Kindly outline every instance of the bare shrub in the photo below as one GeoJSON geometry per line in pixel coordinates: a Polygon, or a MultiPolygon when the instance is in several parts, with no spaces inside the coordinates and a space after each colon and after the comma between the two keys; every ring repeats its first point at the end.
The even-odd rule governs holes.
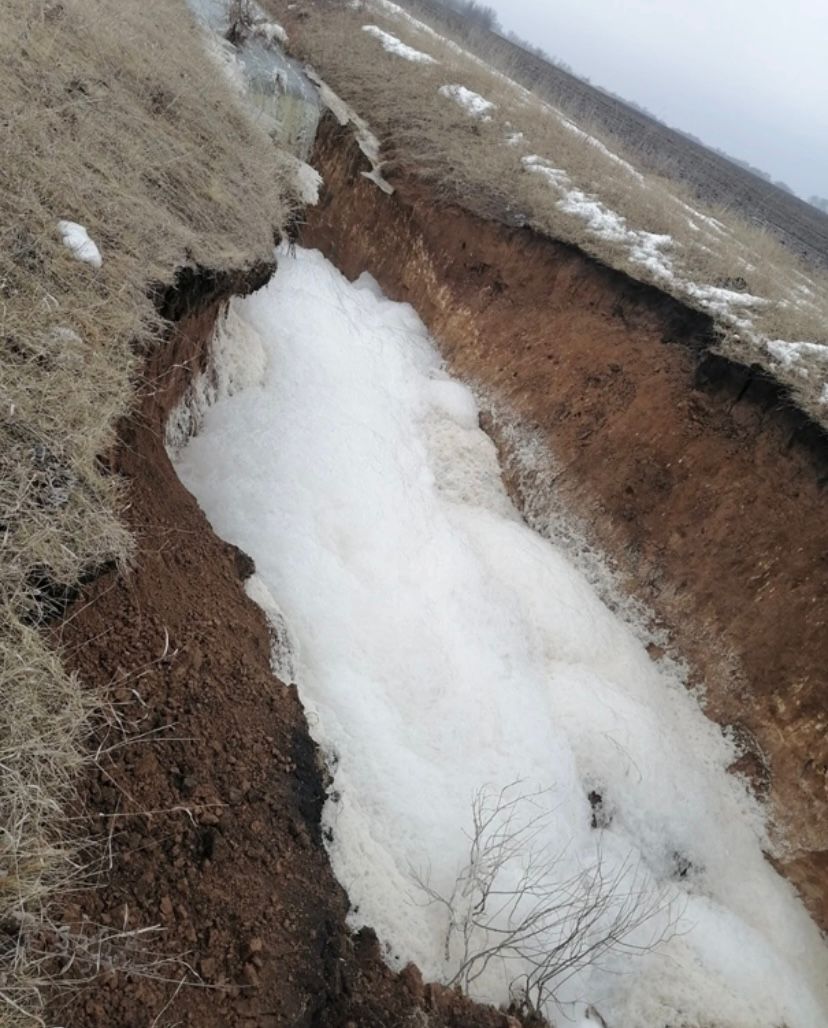
{"type": "Polygon", "coordinates": [[[435,889],[428,873],[414,872],[414,880],[428,902],[442,907],[445,913],[444,957],[452,971],[449,983],[467,991],[495,964],[508,979],[513,1003],[524,1013],[546,1016],[562,986],[577,973],[611,955],[645,955],[674,935],[681,911],[667,888],[654,885],[650,875],[631,859],[613,865],[605,859],[599,841],[592,861],[574,873],[568,869],[565,851],[554,851],[546,841],[552,820],[546,791],[526,792],[519,780],[499,790],[484,787],[473,797],[468,859],[448,893],[435,889]]]}

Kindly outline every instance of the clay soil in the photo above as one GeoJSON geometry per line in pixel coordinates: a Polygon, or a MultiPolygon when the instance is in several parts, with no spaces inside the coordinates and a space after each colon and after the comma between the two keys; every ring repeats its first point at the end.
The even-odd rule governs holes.
{"type": "Polygon", "coordinates": [[[795,884],[822,928],[828,928],[828,634],[828,553],[824,489],[828,476],[828,440],[757,370],[730,363],[714,353],[711,321],[569,247],[451,205],[437,208],[427,186],[398,169],[393,197],[380,192],[361,174],[368,167],[346,130],[328,117],[318,138],[315,162],[326,184],[320,205],[309,210],[302,242],[320,248],[349,278],[369,270],[390,297],[411,302],[438,340],[451,369],[543,442],[554,482],[547,509],[516,463],[496,417],[485,424],[497,442],[514,499],[541,518],[561,507],[579,515],[590,541],[613,560],[625,588],[654,612],[655,623],[669,631],[672,651],[689,663],[693,681],[707,687],[706,713],[735,734],[743,749],[735,767],[764,800],[774,829],[773,861],[795,884]]]}
{"type": "Polygon", "coordinates": [[[416,968],[395,976],[386,967],[370,930],[353,937],[345,926],[347,898],[332,876],[320,831],[323,775],[294,686],[275,680],[269,668],[270,639],[263,615],[243,593],[242,581],[253,569],[248,557],[216,538],[196,503],[179,482],[163,447],[163,420],[203,359],[222,297],[261,285],[272,269],[261,268],[241,279],[190,276],[163,303],[167,314],[180,320],[169,341],[149,362],[139,410],[124,426],[114,466],[130,486],[128,520],[139,544],[135,566],[128,575],[106,574],[83,593],[55,632],[69,662],[90,689],[106,690],[118,713],[101,719],[93,745],[107,751],[83,785],[79,809],[106,858],[92,888],[68,899],[61,921],[80,933],[95,925],[128,932],[157,925],[158,931],[119,945],[104,954],[114,968],[71,995],[56,992],[47,1022],[73,1028],[143,1028],[182,1025],[198,1028],[421,1025],[496,1028],[518,1023],[489,1008],[479,1008],[443,988],[424,986],[416,968]],[[148,965],[141,975],[119,968],[124,960],[148,965]]]}

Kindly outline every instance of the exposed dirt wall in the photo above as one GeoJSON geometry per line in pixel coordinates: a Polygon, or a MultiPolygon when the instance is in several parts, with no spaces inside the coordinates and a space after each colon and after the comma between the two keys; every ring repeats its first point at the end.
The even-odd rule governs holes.
{"type": "MultiPolygon", "coordinates": [[[[593,541],[614,559],[628,587],[669,629],[675,650],[689,661],[695,680],[707,683],[707,713],[723,725],[733,725],[747,748],[739,766],[767,801],[778,826],[775,861],[796,884],[821,926],[828,927],[828,696],[826,692],[828,552],[825,515],[826,439],[796,413],[763,377],[709,354],[710,324],[706,318],[561,244],[478,218],[459,207],[436,208],[426,188],[398,174],[389,198],[363,177],[364,161],[347,134],[328,118],[318,140],[315,162],[326,181],[321,203],[308,213],[301,242],[318,247],[351,278],[368,269],[391,297],[411,302],[436,336],[453,372],[482,389],[544,439],[560,470],[557,493],[588,525],[593,541]]],[[[519,482],[509,483],[520,501],[519,482]]]]}

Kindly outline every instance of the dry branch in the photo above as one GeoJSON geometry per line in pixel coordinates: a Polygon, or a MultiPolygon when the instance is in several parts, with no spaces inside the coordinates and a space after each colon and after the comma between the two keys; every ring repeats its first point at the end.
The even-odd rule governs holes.
{"type": "Polygon", "coordinates": [[[554,813],[550,808],[548,791],[527,792],[519,780],[499,790],[484,787],[473,797],[468,859],[447,893],[432,886],[429,873],[415,872],[413,878],[429,904],[436,904],[445,912],[444,954],[450,982],[467,992],[496,964],[508,979],[513,1003],[521,1011],[542,1016],[549,1014],[560,988],[572,977],[610,955],[638,956],[652,951],[675,934],[681,911],[670,890],[654,883],[646,869],[631,857],[621,862],[606,860],[599,835],[592,861],[573,872],[566,850],[554,850],[548,841],[554,813]]]}

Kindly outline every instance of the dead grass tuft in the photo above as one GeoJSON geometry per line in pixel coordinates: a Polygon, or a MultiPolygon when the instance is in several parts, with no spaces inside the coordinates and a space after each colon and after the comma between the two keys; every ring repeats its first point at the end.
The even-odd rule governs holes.
{"type": "Polygon", "coordinates": [[[284,176],[271,141],[247,121],[216,68],[203,57],[200,34],[180,0],[8,0],[0,11],[0,152],[0,545],[0,1026],[38,1023],[43,991],[42,963],[32,957],[49,898],[78,876],[76,838],[64,815],[74,776],[85,758],[83,745],[91,703],[35,628],[55,613],[81,578],[108,563],[128,564],[133,543],[118,517],[128,501],[121,482],[106,471],[104,459],[115,443],[116,424],[132,403],[140,353],[159,341],[162,327],[149,297],[152,284],[171,282],[176,268],[189,262],[214,268],[241,267],[271,256],[274,230],[286,220],[284,176]],[[84,224],[104,255],[101,269],[72,258],[56,228],[60,218],[84,224]]]}

